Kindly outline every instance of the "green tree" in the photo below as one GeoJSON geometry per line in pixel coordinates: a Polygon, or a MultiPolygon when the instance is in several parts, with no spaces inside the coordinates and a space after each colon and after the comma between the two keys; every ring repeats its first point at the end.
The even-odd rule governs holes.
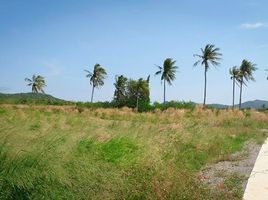
{"type": "Polygon", "coordinates": [[[239,69],[239,76],[238,80],[240,84],[240,94],[239,105],[239,109],[241,109],[242,93],[243,85],[247,86],[246,85],[246,81],[247,82],[251,80],[251,81],[255,81],[254,77],[253,76],[253,72],[257,70],[256,65],[249,61],[245,59],[244,59],[239,69]]]}
{"type": "Polygon", "coordinates": [[[115,79],[115,84],[114,82],[115,89],[114,96],[114,100],[116,104],[116,105],[120,107],[125,105],[127,96],[127,85],[128,79],[122,75],[118,76],[116,76],[115,79]]]}
{"type": "Polygon", "coordinates": [[[149,87],[149,79],[145,80],[141,78],[137,80],[132,80],[131,78],[128,82],[127,87],[127,92],[128,106],[133,108],[135,107],[137,111],[140,111],[141,106],[139,105],[141,104],[144,106],[142,107],[148,106],[150,102],[149,94],[150,96],[149,87]]]}
{"type": "Polygon", "coordinates": [[[231,76],[231,78],[233,82],[233,95],[232,104],[232,108],[234,108],[235,102],[234,104],[235,100],[235,85],[237,82],[239,78],[239,69],[235,66],[231,68],[230,67],[229,73],[231,76]]]}
{"type": "Polygon", "coordinates": [[[39,75],[35,76],[37,75],[33,75],[32,78],[33,79],[27,78],[25,78],[25,81],[29,83],[26,85],[31,86],[33,94],[34,93],[38,93],[40,92],[45,93],[43,89],[46,86],[45,81],[43,76],[39,75]]]}
{"type": "Polygon", "coordinates": [[[171,58],[166,58],[164,62],[162,68],[161,66],[157,66],[159,70],[154,74],[157,75],[161,75],[161,83],[164,82],[164,96],[163,94],[164,100],[164,105],[166,102],[166,82],[170,85],[172,85],[172,81],[176,78],[176,76],[175,74],[178,67],[176,66],[175,65],[176,61],[171,58]]]}
{"type": "Polygon", "coordinates": [[[91,103],[93,102],[93,98],[95,86],[97,88],[99,88],[104,85],[104,79],[105,79],[107,74],[104,68],[102,68],[100,64],[95,64],[93,72],[88,71],[89,70],[83,70],[86,72],[88,72],[87,73],[86,77],[90,79],[90,83],[92,86],[91,103]]]}
{"type": "Polygon", "coordinates": [[[207,72],[210,66],[209,66],[210,64],[216,67],[220,65],[219,60],[221,60],[221,58],[219,58],[223,55],[220,53],[219,54],[220,49],[215,47],[215,45],[209,44],[207,44],[204,49],[202,47],[201,50],[201,55],[197,54],[194,54],[194,57],[199,57],[199,60],[194,63],[194,66],[196,66],[201,63],[202,66],[203,64],[205,68],[204,73],[205,82],[204,85],[204,97],[203,106],[207,105],[206,104],[206,97],[207,79],[207,72]]]}

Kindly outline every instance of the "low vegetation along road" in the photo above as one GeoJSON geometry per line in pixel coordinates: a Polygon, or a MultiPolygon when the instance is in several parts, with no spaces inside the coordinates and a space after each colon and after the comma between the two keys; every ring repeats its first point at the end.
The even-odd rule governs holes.
{"type": "MultiPolygon", "coordinates": [[[[217,170],[222,163],[234,162],[238,165],[251,156],[250,149],[257,150],[267,137],[267,132],[261,131],[268,128],[268,116],[265,112],[230,110],[215,110],[198,108],[183,110],[169,109],[165,111],[158,111],[143,113],[135,113],[129,109],[90,109],[79,110],[74,107],[62,106],[40,106],[0,105],[0,199],[218,199],[241,199],[243,195],[243,188],[249,174],[248,169],[244,174],[236,170],[217,170]]],[[[248,167],[253,167],[251,162],[248,167]]]]}

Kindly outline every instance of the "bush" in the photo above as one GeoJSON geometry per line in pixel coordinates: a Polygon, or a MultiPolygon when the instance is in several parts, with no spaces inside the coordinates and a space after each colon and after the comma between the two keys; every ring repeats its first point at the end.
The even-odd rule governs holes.
{"type": "Polygon", "coordinates": [[[151,110],[159,109],[161,110],[165,110],[169,108],[182,109],[193,109],[195,106],[196,105],[192,102],[186,102],[182,101],[184,102],[174,101],[169,101],[171,102],[166,102],[165,104],[157,102],[154,102],[152,106],[151,105],[151,110]]]}

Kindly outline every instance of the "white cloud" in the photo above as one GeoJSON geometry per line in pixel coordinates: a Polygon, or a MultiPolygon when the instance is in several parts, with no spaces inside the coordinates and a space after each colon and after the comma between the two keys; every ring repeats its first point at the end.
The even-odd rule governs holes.
{"type": "Polygon", "coordinates": [[[257,23],[247,23],[241,24],[241,26],[240,27],[244,29],[255,29],[264,27],[268,27],[268,24],[260,22],[255,22],[257,23]]]}

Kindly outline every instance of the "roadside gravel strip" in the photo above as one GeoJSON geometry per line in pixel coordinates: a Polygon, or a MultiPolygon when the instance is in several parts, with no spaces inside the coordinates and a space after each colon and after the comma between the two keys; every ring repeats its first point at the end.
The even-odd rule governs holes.
{"type": "Polygon", "coordinates": [[[249,178],[243,198],[245,200],[267,200],[268,198],[268,138],[263,145],[261,149],[256,160],[254,167],[249,178]]]}

